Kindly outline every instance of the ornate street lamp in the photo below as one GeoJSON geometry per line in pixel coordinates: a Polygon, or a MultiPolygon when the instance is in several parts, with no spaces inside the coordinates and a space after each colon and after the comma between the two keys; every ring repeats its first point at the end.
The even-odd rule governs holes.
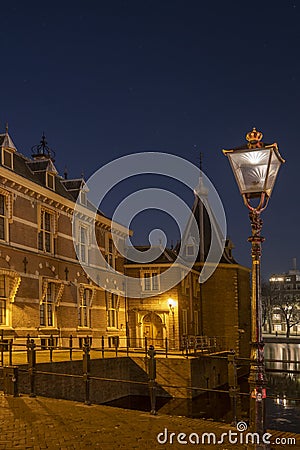
{"type": "MultiPolygon", "coordinates": [[[[254,128],[246,135],[247,143],[241,147],[222,151],[228,157],[241,194],[248,209],[251,223],[252,233],[248,240],[252,245],[252,285],[251,308],[251,360],[249,382],[251,394],[250,407],[250,426],[261,437],[265,431],[264,427],[266,380],[264,366],[264,347],[262,333],[262,315],[260,270],[261,246],[264,239],[261,235],[262,222],[260,215],[267,205],[272,192],[279,169],[284,160],[280,155],[277,144],[265,144],[261,141],[263,134],[254,128]]],[[[264,448],[263,444],[257,448],[264,448]]]]}
{"type": "Polygon", "coordinates": [[[168,304],[170,311],[172,314],[172,324],[173,342],[173,348],[174,350],[176,346],[175,343],[175,316],[174,312],[176,303],[176,301],[171,298],[168,299],[168,304]]]}

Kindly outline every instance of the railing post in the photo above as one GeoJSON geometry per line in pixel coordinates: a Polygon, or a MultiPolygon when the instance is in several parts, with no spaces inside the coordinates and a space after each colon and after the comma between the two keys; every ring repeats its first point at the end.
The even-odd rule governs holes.
{"type": "Polygon", "coordinates": [[[240,410],[240,402],[239,393],[240,389],[238,385],[237,375],[237,371],[235,355],[235,351],[233,349],[229,355],[228,353],[228,374],[229,394],[231,402],[232,415],[233,419],[232,421],[232,425],[236,425],[240,416],[241,411],[240,410]]]}
{"type": "Polygon", "coordinates": [[[168,356],[168,339],[166,336],[165,341],[165,353],[167,359],[168,356]]]}
{"type": "Polygon", "coordinates": [[[189,350],[189,346],[188,337],[187,336],[185,338],[184,336],[185,351],[185,355],[187,359],[188,357],[189,350]]]}
{"type": "Polygon", "coordinates": [[[73,338],[72,333],[69,338],[69,349],[70,361],[72,361],[72,357],[73,343],[73,338]]]}
{"type": "Polygon", "coordinates": [[[1,347],[1,365],[3,368],[4,362],[4,342],[3,344],[4,336],[4,331],[2,328],[1,333],[1,345],[0,343],[1,347]]]}
{"type": "Polygon", "coordinates": [[[103,335],[101,339],[102,353],[102,358],[104,358],[105,346],[104,336],[103,335]]]}
{"type": "Polygon", "coordinates": [[[149,346],[148,354],[149,358],[150,358],[148,367],[149,385],[150,397],[151,409],[150,414],[152,415],[156,415],[156,380],[155,382],[156,376],[156,362],[155,358],[156,352],[153,345],[149,346]]]}
{"type": "Polygon", "coordinates": [[[49,349],[50,357],[50,362],[54,361],[53,360],[53,355],[54,339],[52,333],[50,336],[49,342],[50,341],[49,349]]]}
{"type": "Polygon", "coordinates": [[[146,335],[144,339],[145,351],[145,355],[147,359],[148,351],[148,345],[147,336],[146,335]]]}
{"type": "Polygon", "coordinates": [[[29,345],[29,364],[30,384],[30,397],[36,397],[35,390],[35,385],[36,357],[36,345],[33,338],[32,340],[31,338],[29,345]]]}
{"type": "Polygon", "coordinates": [[[118,335],[115,339],[115,354],[117,358],[118,356],[118,351],[119,343],[119,339],[118,335]]]}
{"type": "Polygon", "coordinates": [[[90,399],[90,352],[89,337],[85,338],[84,337],[83,356],[83,379],[85,383],[85,402],[86,406],[91,404],[90,399]]]}
{"type": "Polygon", "coordinates": [[[30,334],[27,334],[26,346],[27,348],[27,364],[29,364],[29,360],[30,344],[30,334]]]}
{"type": "Polygon", "coordinates": [[[13,343],[13,339],[9,339],[8,345],[9,357],[9,366],[12,366],[12,355],[13,343]]]}

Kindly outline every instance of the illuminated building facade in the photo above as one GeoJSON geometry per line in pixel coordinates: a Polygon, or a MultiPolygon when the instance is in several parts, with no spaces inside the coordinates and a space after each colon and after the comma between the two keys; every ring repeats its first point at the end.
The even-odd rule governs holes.
{"type": "Polygon", "coordinates": [[[293,258],[293,269],[292,269],[285,273],[272,275],[269,280],[269,289],[264,298],[265,310],[265,316],[264,332],[279,335],[291,336],[300,334],[300,271],[297,269],[296,258],[293,258]]]}
{"type": "MultiPolygon", "coordinates": [[[[18,152],[7,131],[0,135],[0,330],[5,340],[13,339],[15,343],[25,343],[28,335],[36,339],[37,344],[48,346],[51,336],[55,345],[69,345],[69,339],[72,334],[74,347],[81,346],[85,335],[92,339],[93,345],[100,346],[103,335],[106,346],[111,346],[118,340],[126,337],[125,301],[122,287],[116,285],[114,291],[108,293],[92,282],[78,262],[73,242],[72,229],[72,221],[75,203],[78,198],[82,207],[82,223],[79,217],[76,241],[77,249],[84,264],[90,264],[91,247],[89,222],[93,216],[89,207],[84,179],[66,179],[59,176],[54,164],[53,152],[48,148],[44,135],[40,144],[33,149],[32,158],[27,158],[18,152]]],[[[96,232],[98,245],[103,254],[119,271],[123,273],[123,259],[116,250],[112,242],[112,231],[121,241],[126,236],[125,229],[99,213],[96,218],[96,232]]]]}
{"type": "MultiPolygon", "coordinates": [[[[211,233],[210,220],[206,209],[196,194],[192,210],[192,214],[195,219],[199,229],[200,243],[199,247],[194,245],[194,238],[188,223],[183,237],[184,247],[184,253],[187,258],[196,254],[196,260],[189,274],[169,290],[160,294],[159,275],[174,265],[178,254],[178,248],[164,250],[159,258],[151,263],[139,264],[131,261],[129,254],[125,264],[125,273],[129,276],[140,278],[142,290],[140,298],[128,298],[128,315],[130,339],[130,345],[139,347],[144,345],[145,338],[157,347],[165,347],[166,338],[170,348],[184,348],[186,342],[200,350],[208,346],[216,350],[227,350],[234,349],[236,353],[244,357],[249,357],[250,327],[250,290],[249,269],[238,264],[234,259],[232,253],[233,246],[231,241],[227,240],[222,256],[213,275],[205,283],[199,284],[199,276],[210,249],[211,233]]],[[[140,247],[139,251],[146,251],[147,247],[140,247]]]]}

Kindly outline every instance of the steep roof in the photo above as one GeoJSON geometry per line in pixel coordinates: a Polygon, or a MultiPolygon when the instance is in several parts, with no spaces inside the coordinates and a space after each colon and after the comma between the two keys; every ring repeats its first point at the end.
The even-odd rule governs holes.
{"type": "MultiPolygon", "coordinates": [[[[76,201],[81,190],[85,186],[85,182],[82,178],[66,180],[59,175],[51,158],[50,155],[44,154],[39,154],[35,155],[34,159],[31,159],[18,152],[12,140],[7,132],[0,135],[0,147],[2,147],[14,150],[13,159],[13,168],[11,169],[5,166],[5,169],[13,171],[14,173],[50,190],[67,199],[72,201],[76,201]],[[46,181],[46,173],[50,173],[55,177],[54,190],[47,186],[46,181]]],[[[92,210],[96,209],[88,200],[86,207],[92,210]]],[[[96,211],[101,215],[106,217],[100,210],[96,211]]],[[[0,167],[1,165],[1,157],[0,159],[0,167]]]]}
{"type": "Polygon", "coordinates": [[[0,147],[4,147],[9,148],[15,150],[16,150],[16,148],[11,138],[8,133],[7,131],[6,133],[0,134],[0,147]]]}
{"type": "Polygon", "coordinates": [[[221,259],[219,263],[236,264],[236,262],[232,256],[231,251],[234,246],[230,240],[227,238],[223,244],[222,233],[218,222],[208,200],[208,190],[205,186],[202,178],[200,178],[198,186],[195,191],[195,198],[190,217],[187,224],[181,240],[178,245],[176,250],[178,251],[182,245],[189,246],[194,244],[197,252],[196,262],[203,262],[207,260],[211,245],[212,235],[212,227],[214,227],[217,242],[216,245],[223,246],[224,244],[224,250],[221,259]],[[197,226],[197,230],[194,229],[193,224],[195,222],[197,226]],[[199,245],[195,244],[199,241],[199,245]],[[199,239],[198,239],[196,234],[198,234],[199,239]]]}

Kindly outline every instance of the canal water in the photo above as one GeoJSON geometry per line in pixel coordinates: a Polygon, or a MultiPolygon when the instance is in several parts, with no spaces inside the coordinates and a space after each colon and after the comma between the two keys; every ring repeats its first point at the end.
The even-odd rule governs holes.
{"type": "Polygon", "coordinates": [[[266,363],[266,368],[275,372],[267,372],[268,384],[267,395],[276,398],[267,398],[267,426],[270,428],[298,433],[300,432],[300,344],[267,343],[265,346],[265,359],[289,360],[290,362],[284,363],[278,362],[266,363]]]}
{"type": "MultiPolygon", "coordinates": [[[[300,433],[300,374],[295,371],[300,372],[300,364],[291,363],[266,363],[266,369],[275,370],[275,372],[267,372],[268,384],[267,395],[274,398],[267,398],[266,405],[266,424],[267,428],[300,433]]],[[[192,400],[186,399],[179,399],[157,398],[156,408],[159,413],[196,418],[204,418],[221,421],[228,423],[232,421],[232,415],[229,395],[227,394],[209,392],[200,395],[192,400]]],[[[296,361],[300,361],[300,344],[289,344],[267,343],[265,346],[265,359],[272,359],[296,361]]],[[[145,411],[150,411],[150,404],[149,395],[143,396],[129,396],[107,403],[109,405],[124,408],[145,411]]],[[[245,421],[248,416],[249,396],[241,396],[242,417],[245,421]]],[[[240,380],[240,388],[241,392],[249,392],[247,378],[240,380]]],[[[226,390],[228,386],[222,387],[226,390]]]]}

